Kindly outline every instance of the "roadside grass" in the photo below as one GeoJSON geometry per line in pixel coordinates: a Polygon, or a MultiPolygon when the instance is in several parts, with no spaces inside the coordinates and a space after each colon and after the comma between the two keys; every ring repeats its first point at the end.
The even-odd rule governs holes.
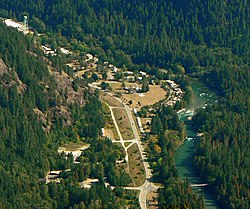
{"type": "Polygon", "coordinates": [[[81,142],[75,142],[77,143],[71,142],[67,144],[62,145],[59,149],[65,149],[65,151],[77,151],[86,146],[87,146],[87,143],[85,142],[79,141],[81,142]]]}
{"type": "Polygon", "coordinates": [[[111,114],[110,110],[108,106],[105,102],[102,102],[102,104],[105,116],[106,124],[104,128],[105,130],[105,135],[111,139],[112,140],[120,140],[119,136],[117,131],[113,120],[111,114]]]}
{"type": "Polygon", "coordinates": [[[124,143],[125,147],[127,147],[133,142],[126,142],[124,143]]]}
{"type": "Polygon", "coordinates": [[[130,186],[140,186],[144,183],[146,179],[145,172],[143,164],[139,150],[138,146],[137,144],[133,144],[128,150],[129,164],[129,174],[132,179],[132,185],[130,186]]]}
{"type": "Polygon", "coordinates": [[[113,112],[118,126],[121,134],[123,138],[123,140],[130,140],[134,139],[134,136],[130,122],[125,109],[115,108],[112,109],[113,112]]]}
{"type": "Polygon", "coordinates": [[[104,92],[100,92],[100,96],[102,100],[106,102],[107,104],[113,107],[123,107],[123,105],[114,98],[106,93],[104,92]]]}

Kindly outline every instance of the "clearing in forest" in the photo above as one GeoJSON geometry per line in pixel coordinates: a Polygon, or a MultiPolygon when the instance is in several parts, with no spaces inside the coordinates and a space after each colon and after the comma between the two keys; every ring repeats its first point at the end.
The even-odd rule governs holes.
{"type": "Polygon", "coordinates": [[[167,93],[166,92],[164,89],[162,89],[160,85],[150,85],[149,87],[149,91],[145,93],[124,94],[123,93],[123,98],[124,98],[128,101],[132,100],[132,104],[131,107],[133,108],[137,107],[141,107],[149,105],[152,105],[166,98],[167,93]],[[140,105],[137,104],[140,103],[140,105]]]}

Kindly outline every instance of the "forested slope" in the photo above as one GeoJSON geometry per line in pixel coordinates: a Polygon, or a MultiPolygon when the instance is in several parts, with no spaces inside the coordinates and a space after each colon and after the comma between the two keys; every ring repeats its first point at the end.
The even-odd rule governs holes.
{"type": "Polygon", "coordinates": [[[196,152],[196,157],[195,161],[198,169],[201,175],[212,187],[216,192],[218,200],[221,204],[222,208],[249,208],[249,201],[250,197],[249,192],[249,154],[250,150],[249,137],[249,120],[250,116],[249,111],[249,85],[250,81],[249,76],[249,67],[245,66],[237,66],[231,67],[229,66],[225,69],[216,70],[203,77],[204,81],[212,88],[220,92],[223,96],[222,100],[219,104],[209,107],[205,110],[201,109],[197,113],[193,118],[193,123],[199,132],[204,133],[204,136],[198,145],[196,152]]]}
{"type": "Polygon", "coordinates": [[[83,94],[85,105],[81,107],[76,103],[68,104],[65,98],[67,94],[59,92],[57,80],[48,70],[44,57],[37,55],[31,40],[15,30],[0,23],[0,58],[5,63],[0,74],[0,208],[6,209],[17,208],[94,208],[119,208],[123,205],[132,202],[133,207],[138,207],[138,200],[134,199],[132,193],[127,196],[125,202],[122,188],[117,192],[104,185],[104,176],[115,181],[109,183],[113,185],[127,185],[130,179],[124,172],[116,167],[116,161],[123,153],[119,147],[113,145],[109,139],[98,140],[101,128],[105,124],[101,103],[98,98],[98,93],[85,90],[83,94]],[[57,147],[68,142],[81,142],[90,143],[90,148],[84,154],[77,164],[73,163],[73,156],[58,155],[57,147]],[[44,178],[49,170],[61,170],[61,184],[40,182],[39,178],[44,178]],[[90,177],[99,179],[99,183],[88,190],[80,188],[79,183],[90,177]],[[47,132],[43,122],[37,112],[50,122],[50,128],[47,132]],[[69,116],[62,117],[62,110],[57,115],[57,109],[61,110],[62,106],[69,116]]]}
{"type": "Polygon", "coordinates": [[[13,1],[2,0],[0,4],[0,8],[8,10],[1,13],[6,14],[15,15],[21,19],[25,11],[31,16],[33,15],[43,20],[49,29],[63,34],[69,36],[73,36],[91,45],[98,45],[103,47],[95,51],[104,57],[114,58],[119,65],[131,65],[130,56],[134,63],[147,64],[163,67],[170,67],[175,63],[180,62],[188,72],[192,72],[201,71],[201,67],[207,67],[216,64],[217,60],[218,51],[220,51],[219,56],[224,53],[224,59],[230,59],[234,56],[244,56],[249,62],[249,50],[245,43],[249,43],[249,19],[250,9],[248,0],[238,1],[204,1],[200,0],[176,1],[153,0],[139,1],[129,0],[125,1],[119,0],[115,1],[111,0],[91,1],[86,0],[52,1],[48,1],[42,0],[35,3],[31,0],[28,0],[24,2],[19,0],[13,1]]]}

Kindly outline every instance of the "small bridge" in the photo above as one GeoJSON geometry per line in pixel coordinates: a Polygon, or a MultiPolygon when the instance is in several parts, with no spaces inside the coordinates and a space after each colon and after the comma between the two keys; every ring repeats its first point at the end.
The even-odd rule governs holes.
{"type": "Polygon", "coordinates": [[[193,184],[189,185],[192,187],[204,187],[208,185],[209,184],[204,184],[206,183],[202,184],[193,184]]]}

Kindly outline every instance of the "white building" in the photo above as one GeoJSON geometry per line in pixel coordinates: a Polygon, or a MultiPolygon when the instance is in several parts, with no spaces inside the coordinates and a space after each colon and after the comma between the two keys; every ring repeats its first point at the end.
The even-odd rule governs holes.
{"type": "Polygon", "coordinates": [[[23,27],[23,24],[19,22],[17,22],[11,19],[8,19],[4,20],[4,23],[9,27],[17,28],[18,30],[22,31],[23,27]]]}
{"type": "Polygon", "coordinates": [[[139,72],[142,76],[146,76],[148,74],[145,72],[141,71],[139,72]]]}
{"type": "Polygon", "coordinates": [[[51,48],[44,46],[42,46],[42,47],[44,54],[48,55],[51,54],[52,56],[56,56],[55,50],[54,52],[51,48]]]}

